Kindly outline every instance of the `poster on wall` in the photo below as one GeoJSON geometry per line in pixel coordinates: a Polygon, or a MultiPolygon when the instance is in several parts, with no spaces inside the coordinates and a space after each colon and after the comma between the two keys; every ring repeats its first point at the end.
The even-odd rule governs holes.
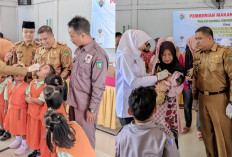
{"type": "Polygon", "coordinates": [[[91,33],[92,37],[94,37],[96,42],[103,48],[115,48],[115,0],[92,0],[92,12],[91,29],[91,33]]]}
{"type": "Polygon", "coordinates": [[[186,39],[195,34],[195,32],[199,27],[206,26],[210,27],[213,30],[215,42],[220,43],[221,39],[227,38],[232,44],[232,9],[223,9],[219,10],[206,10],[186,11],[174,11],[173,14],[173,36],[175,41],[179,47],[181,52],[185,49],[186,45],[186,39]]]}

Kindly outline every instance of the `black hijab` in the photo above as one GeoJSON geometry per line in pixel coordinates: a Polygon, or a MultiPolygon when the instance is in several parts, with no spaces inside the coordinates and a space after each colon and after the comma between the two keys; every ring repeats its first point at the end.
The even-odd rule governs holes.
{"type": "Polygon", "coordinates": [[[171,73],[173,74],[175,71],[179,71],[179,72],[183,73],[184,71],[183,67],[181,66],[178,59],[177,58],[176,53],[176,49],[173,43],[169,41],[166,41],[162,43],[160,47],[160,51],[159,56],[160,63],[157,65],[162,69],[160,70],[164,70],[166,69],[171,73]],[[173,57],[173,61],[169,64],[165,64],[162,60],[162,58],[163,54],[166,49],[170,50],[170,53],[171,51],[173,57]]]}
{"type": "Polygon", "coordinates": [[[187,44],[186,46],[186,50],[185,48],[186,52],[185,57],[185,62],[184,75],[186,76],[189,69],[193,68],[193,57],[191,52],[187,44]]]}

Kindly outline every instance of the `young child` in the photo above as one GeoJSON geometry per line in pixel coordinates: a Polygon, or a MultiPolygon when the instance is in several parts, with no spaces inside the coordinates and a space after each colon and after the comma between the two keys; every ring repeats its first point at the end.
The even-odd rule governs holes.
{"type": "Polygon", "coordinates": [[[154,55],[153,52],[150,51],[150,47],[151,47],[150,43],[148,43],[145,48],[141,54],[141,56],[142,56],[145,63],[146,69],[147,71],[148,69],[148,65],[153,55],[154,55]]]}
{"type": "Polygon", "coordinates": [[[5,108],[8,109],[5,119],[5,129],[9,131],[12,134],[16,136],[16,138],[14,142],[9,145],[9,148],[14,149],[18,148],[15,152],[16,155],[21,155],[29,152],[30,150],[29,146],[26,143],[26,127],[27,123],[26,122],[27,108],[27,104],[25,100],[25,92],[28,85],[28,83],[24,82],[25,78],[25,76],[18,75],[14,75],[13,77],[14,81],[13,82],[9,82],[6,87],[4,93],[4,99],[7,100],[5,104],[5,108]]]}
{"type": "Polygon", "coordinates": [[[3,126],[5,117],[4,108],[5,104],[4,95],[4,91],[7,84],[11,79],[11,76],[10,78],[6,78],[6,75],[0,74],[0,136],[3,136],[6,131],[5,131],[3,126]]]}
{"type": "Polygon", "coordinates": [[[42,109],[44,105],[45,100],[44,99],[43,90],[45,85],[44,82],[45,78],[50,74],[55,74],[55,72],[54,68],[50,65],[43,65],[36,73],[38,79],[33,80],[28,87],[26,91],[26,102],[28,103],[27,116],[27,127],[26,142],[29,147],[34,150],[29,156],[30,157],[36,157],[40,155],[40,150],[39,152],[40,147],[41,131],[41,122],[39,118],[42,109]]]}
{"type": "Polygon", "coordinates": [[[45,120],[45,125],[47,129],[47,135],[46,142],[49,149],[53,152],[54,150],[54,145],[57,146],[56,150],[58,157],[63,157],[67,156],[74,157],[96,157],[96,155],[83,129],[75,122],[71,121],[72,122],[67,122],[67,119],[60,113],[58,113],[51,109],[50,108],[58,108],[62,105],[63,99],[63,88],[60,86],[53,86],[49,85],[45,87],[44,92],[46,102],[49,108],[49,110],[44,116],[45,120]]]}
{"type": "MultiPolygon", "coordinates": [[[[57,155],[57,154],[54,150],[53,154],[49,149],[46,143],[46,137],[47,133],[46,128],[44,122],[44,116],[48,110],[48,107],[50,107],[55,110],[57,111],[55,112],[61,113],[65,118],[66,116],[66,114],[65,109],[63,105],[59,105],[62,104],[64,99],[65,101],[67,98],[67,89],[66,85],[60,76],[55,74],[50,74],[52,75],[48,75],[45,80],[45,84],[48,85],[59,86],[63,88],[63,98],[62,96],[58,104],[58,105],[54,105],[54,103],[49,103],[47,106],[46,102],[43,107],[40,115],[40,119],[42,124],[41,133],[40,150],[40,157],[56,157],[57,155]],[[53,104],[51,107],[50,104],[53,104]]],[[[56,103],[58,102],[57,100],[56,103]]],[[[55,147],[54,148],[55,150],[55,147]]]]}
{"type": "Polygon", "coordinates": [[[156,87],[155,90],[157,94],[157,98],[156,103],[158,104],[162,104],[164,101],[166,95],[170,96],[170,97],[174,96],[179,93],[179,89],[183,89],[182,88],[181,84],[182,85],[184,81],[184,77],[183,74],[177,71],[172,74],[169,74],[168,78],[164,80],[157,82],[155,86],[156,87]],[[178,87],[180,87],[179,88],[175,88],[178,87]]]}
{"type": "Polygon", "coordinates": [[[132,91],[132,92],[129,98],[129,113],[131,113],[134,119],[131,123],[123,127],[116,137],[116,157],[144,157],[148,156],[163,157],[179,157],[180,155],[174,142],[174,138],[170,130],[163,126],[155,124],[153,120],[153,116],[155,115],[156,111],[156,94],[154,90],[149,87],[141,87],[132,91]]]}
{"type": "MultiPolygon", "coordinates": [[[[8,65],[9,65],[13,54],[12,55],[13,51],[14,53],[15,47],[12,43],[7,41],[7,42],[5,41],[6,42],[2,43],[3,45],[2,51],[0,55],[0,58],[8,65]]],[[[1,139],[0,140],[3,141],[7,140],[7,139],[11,138],[11,134],[7,131],[3,131],[2,133],[4,133],[1,139]]],[[[11,77],[8,78],[10,78],[9,80],[5,80],[1,86],[2,94],[1,96],[5,95],[4,94],[3,90],[5,87],[7,83],[7,82],[11,80],[11,77]]],[[[4,106],[5,102],[4,98],[3,97],[0,98],[3,98],[2,101],[3,103],[4,101],[4,104],[0,103],[3,105],[2,107],[4,106]]],[[[4,108],[4,115],[6,115],[7,109],[4,108]]],[[[4,76],[2,77],[7,77],[5,76],[4,76]]],[[[1,43],[2,42],[4,41],[1,41],[1,43]]],[[[2,122],[3,124],[3,121],[2,122]]]]}
{"type": "Polygon", "coordinates": [[[178,148],[178,132],[181,132],[181,124],[180,120],[179,107],[177,103],[178,102],[176,98],[181,91],[183,90],[183,86],[184,78],[183,74],[177,71],[172,74],[171,73],[167,79],[167,80],[160,81],[156,83],[156,91],[158,96],[157,100],[158,108],[157,114],[154,117],[154,121],[158,123],[159,124],[163,125],[172,131],[175,137],[175,141],[178,148]]]}

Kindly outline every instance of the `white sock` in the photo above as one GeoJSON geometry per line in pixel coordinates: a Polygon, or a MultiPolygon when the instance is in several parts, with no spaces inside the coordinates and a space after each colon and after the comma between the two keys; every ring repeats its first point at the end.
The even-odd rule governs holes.
{"type": "Polygon", "coordinates": [[[22,139],[22,137],[20,136],[16,136],[16,141],[21,141],[22,139]]]}
{"type": "Polygon", "coordinates": [[[23,146],[27,146],[26,141],[27,140],[22,140],[22,144],[23,146]]]}

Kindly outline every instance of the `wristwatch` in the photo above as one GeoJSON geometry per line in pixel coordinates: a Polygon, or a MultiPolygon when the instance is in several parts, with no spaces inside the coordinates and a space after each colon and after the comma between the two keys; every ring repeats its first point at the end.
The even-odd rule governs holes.
{"type": "Polygon", "coordinates": [[[96,113],[96,109],[90,108],[89,107],[89,111],[93,114],[96,113]]]}

